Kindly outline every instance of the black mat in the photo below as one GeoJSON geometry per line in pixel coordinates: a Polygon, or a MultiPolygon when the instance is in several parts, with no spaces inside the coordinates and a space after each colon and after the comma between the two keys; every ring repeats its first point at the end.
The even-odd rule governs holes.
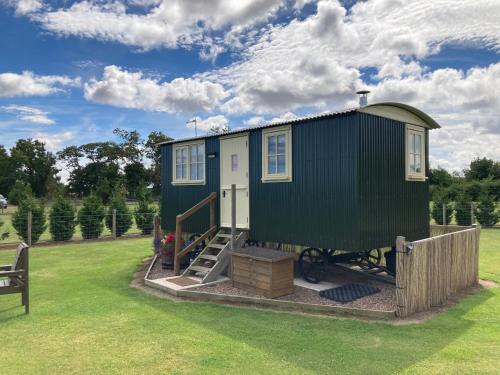
{"type": "Polygon", "coordinates": [[[380,292],[380,289],[368,285],[352,283],[351,284],[347,284],[340,287],[324,290],[319,293],[321,297],[333,300],[338,302],[345,303],[350,302],[363,297],[380,292]]]}

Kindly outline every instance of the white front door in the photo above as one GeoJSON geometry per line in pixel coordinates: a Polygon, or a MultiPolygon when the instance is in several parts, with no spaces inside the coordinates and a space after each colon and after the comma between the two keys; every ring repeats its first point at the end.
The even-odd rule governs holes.
{"type": "Polygon", "coordinates": [[[249,229],[249,176],[248,134],[220,139],[220,180],[221,224],[222,227],[231,227],[231,185],[236,184],[236,227],[245,229],[249,229]]]}

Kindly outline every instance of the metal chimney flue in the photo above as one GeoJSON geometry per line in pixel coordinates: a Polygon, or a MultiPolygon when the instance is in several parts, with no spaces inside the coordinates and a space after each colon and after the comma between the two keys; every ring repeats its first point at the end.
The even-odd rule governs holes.
{"type": "Polygon", "coordinates": [[[371,92],[368,90],[361,90],[356,92],[359,96],[359,104],[360,108],[362,108],[368,105],[368,94],[371,92]]]}

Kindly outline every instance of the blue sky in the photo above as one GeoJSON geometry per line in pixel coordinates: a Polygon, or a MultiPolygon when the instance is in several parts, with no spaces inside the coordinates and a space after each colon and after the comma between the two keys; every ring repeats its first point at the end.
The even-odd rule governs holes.
{"type": "Polygon", "coordinates": [[[484,156],[500,159],[500,64],[499,60],[500,30],[498,19],[500,2],[484,0],[463,3],[450,0],[409,1],[399,0],[336,1],[280,0],[203,1],[157,0],[55,2],[39,0],[0,0],[0,120],[1,144],[11,147],[18,138],[34,137],[43,140],[53,152],[67,145],[110,139],[114,128],[136,129],[145,135],[153,130],[161,130],[175,138],[193,135],[195,131],[184,124],[189,119],[198,116],[202,133],[212,126],[243,127],[269,121],[356,106],[355,90],[366,87],[371,90],[370,102],[393,100],[415,105],[435,117],[443,127],[431,137],[431,163],[460,171],[473,157],[484,156]]]}

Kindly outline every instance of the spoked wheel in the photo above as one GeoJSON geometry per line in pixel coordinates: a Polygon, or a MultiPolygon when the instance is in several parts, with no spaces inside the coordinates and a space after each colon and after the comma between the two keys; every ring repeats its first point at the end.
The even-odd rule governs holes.
{"type": "Polygon", "coordinates": [[[382,250],[377,248],[364,253],[358,261],[358,265],[363,269],[367,270],[381,265],[382,258],[383,254],[382,255],[382,250]]]}
{"type": "Polygon", "coordinates": [[[249,247],[264,247],[264,243],[259,241],[251,240],[247,240],[246,242],[246,246],[249,247]]]}
{"type": "Polygon", "coordinates": [[[303,278],[307,281],[311,283],[318,283],[324,279],[326,271],[326,258],[324,253],[322,250],[315,248],[307,248],[301,252],[298,260],[298,264],[300,272],[303,278]]]}

